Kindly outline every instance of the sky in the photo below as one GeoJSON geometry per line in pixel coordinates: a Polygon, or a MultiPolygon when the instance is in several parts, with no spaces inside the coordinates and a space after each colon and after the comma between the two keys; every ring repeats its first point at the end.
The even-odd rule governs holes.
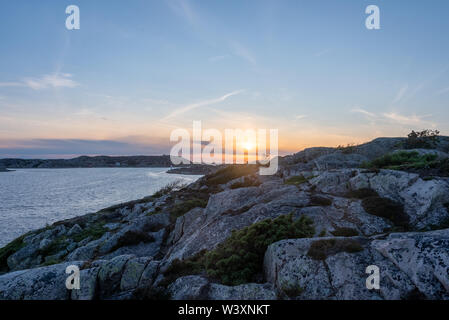
{"type": "Polygon", "coordinates": [[[310,146],[334,146],[365,142],[380,136],[406,136],[411,130],[436,129],[449,136],[449,2],[445,0],[419,1],[354,0],[348,1],[322,0],[153,0],[108,1],[94,0],[2,0],[0,6],[0,157],[43,158],[64,158],[87,154],[125,155],[146,154],[168,154],[170,150],[170,133],[179,127],[191,130],[193,121],[202,121],[203,129],[278,129],[280,154],[289,154],[310,146]],[[367,5],[377,5],[380,10],[380,30],[368,30],[365,26],[367,5]],[[77,5],[80,10],[80,30],[66,30],[67,5],[77,5]]]}

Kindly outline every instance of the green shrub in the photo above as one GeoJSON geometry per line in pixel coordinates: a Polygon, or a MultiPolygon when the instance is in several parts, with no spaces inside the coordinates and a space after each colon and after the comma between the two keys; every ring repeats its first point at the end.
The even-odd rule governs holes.
{"type": "Polygon", "coordinates": [[[256,173],[259,167],[258,165],[250,165],[247,164],[243,165],[230,165],[216,171],[216,172],[206,176],[205,179],[205,184],[208,186],[214,186],[227,183],[232,180],[236,179],[240,177],[245,176],[256,173]]]}
{"type": "Polygon", "coordinates": [[[299,220],[293,221],[292,214],[281,216],[273,220],[269,219],[264,220],[238,231],[233,231],[230,237],[222,243],[218,245],[216,249],[206,253],[204,259],[206,270],[208,275],[219,280],[226,285],[235,285],[255,281],[256,275],[262,272],[263,259],[265,251],[270,244],[285,239],[295,238],[312,237],[314,233],[314,229],[311,220],[305,216],[301,216],[299,220]]]}
{"type": "Polygon", "coordinates": [[[207,250],[202,250],[194,256],[184,260],[174,259],[171,264],[164,273],[164,280],[160,283],[162,286],[166,286],[174,281],[178,278],[183,276],[202,273],[204,270],[204,256],[207,250]]]}
{"type": "Polygon", "coordinates": [[[395,226],[402,227],[407,229],[409,225],[409,216],[405,213],[402,205],[390,199],[377,196],[372,196],[362,200],[362,205],[364,209],[367,213],[387,219],[391,221],[395,226]]]}
{"type": "Polygon", "coordinates": [[[324,239],[320,240],[314,241],[311,245],[307,254],[310,257],[315,260],[325,260],[329,256],[342,252],[353,253],[358,252],[364,250],[360,243],[356,240],[352,239],[324,239]]]}
{"type": "Polygon", "coordinates": [[[26,235],[24,235],[20,237],[7,244],[4,248],[0,248],[0,272],[6,272],[10,269],[9,268],[7,264],[7,258],[25,246],[23,240],[25,236],[26,235]]]}
{"type": "Polygon", "coordinates": [[[288,215],[283,215],[273,220],[267,219],[259,222],[240,230],[232,232],[231,236],[213,250],[208,252],[203,251],[191,258],[182,261],[174,260],[171,265],[164,274],[165,279],[164,285],[171,283],[179,277],[187,275],[205,273],[212,278],[217,280],[226,285],[236,285],[256,281],[257,275],[262,273],[264,255],[267,248],[272,243],[285,239],[312,237],[314,233],[311,219],[305,216],[301,216],[298,220],[293,221],[292,213],[288,215]]]}
{"type": "Polygon", "coordinates": [[[395,170],[418,169],[426,168],[432,166],[438,155],[432,154],[426,154],[420,155],[417,151],[408,152],[406,151],[396,152],[397,153],[388,154],[376,159],[371,162],[363,164],[363,167],[368,168],[373,168],[382,169],[382,168],[395,170]]]}
{"type": "Polygon", "coordinates": [[[91,237],[91,240],[96,240],[102,237],[102,236],[109,230],[103,226],[106,224],[104,221],[98,221],[91,224],[85,228],[79,233],[73,236],[72,239],[76,242],[82,241],[82,240],[86,238],[91,237]]]}
{"type": "Polygon", "coordinates": [[[331,233],[332,235],[340,237],[349,237],[358,236],[359,234],[360,233],[356,230],[352,228],[344,227],[338,227],[333,231],[331,233]]]}
{"type": "Polygon", "coordinates": [[[307,181],[309,180],[302,175],[298,175],[300,176],[295,176],[291,177],[286,180],[285,180],[284,184],[291,185],[300,185],[304,183],[309,182],[307,181]]]}

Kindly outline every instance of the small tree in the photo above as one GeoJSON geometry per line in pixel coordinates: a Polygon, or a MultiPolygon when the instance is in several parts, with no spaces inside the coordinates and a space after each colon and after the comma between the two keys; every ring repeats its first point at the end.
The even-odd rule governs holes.
{"type": "Polygon", "coordinates": [[[438,136],[440,132],[437,130],[432,130],[426,129],[426,130],[415,132],[413,129],[412,132],[408,134],[408,137],[405,143],[405,145],[406,149],[423,148],[431,148],[435,146],[435,145],[438,141],[438,136]]]}

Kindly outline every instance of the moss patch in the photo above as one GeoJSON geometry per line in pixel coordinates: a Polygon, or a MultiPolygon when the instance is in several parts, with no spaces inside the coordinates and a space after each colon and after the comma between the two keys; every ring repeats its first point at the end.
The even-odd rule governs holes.
{"type": "Polygon", "coordinates": [[[308,182],[308,179],[303,176],[304,175],[300,175],[298,176],[294,176],[289,178],[284,181],[284,184],[289,185],[295,185],[297,186],[302,184],[308,182]]]}
{"type": "Polygon", "coordinates": [[[360,243],[356,240],[352,239],[325,239],[321,240],[314,241],[311,245],[307,254],[310,257],[315,260],[325,260],[329,256],[342,252],[352,253],[359,252],[363,250],[363,248],[360,243]]]}
{"type": "Polygon", "coordinates": [[[174,205],[170,211],[170,216],[172,220],[173,221],[174,221],[179,217],[183,215],[194,208],[204,208],[207,206],[208,200],[197,198],[193,198],[181,202],[174,205]]]}
{"type": "Polygon", "coordinates": [[[96,222],[91,224],[85,228],[79,233],[73,236],[72,239],[76,242],[78,242],[88,237],[91,237],[91,240],[95,240],[100,238],[109,230],[103,226],[106,224],[104,221],[98,221],[96,222]]]}

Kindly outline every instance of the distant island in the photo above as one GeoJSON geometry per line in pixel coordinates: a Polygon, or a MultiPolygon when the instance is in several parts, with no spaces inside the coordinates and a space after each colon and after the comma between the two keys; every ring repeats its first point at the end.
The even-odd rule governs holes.
{"type": "Polygon", "coordinates": [[[39,168],[49,168],[53,169],[66,168],[140,168],[150,167],[171,168],[167,173],[178,174],[202,175],[210,173],[214,170],[214,166],[198,164],[193,164],[173,165],[169,155],[161,155],[159,156],[82,156],[71,159],[28,159],[12,158],[0,159],[0,172],[4,172],[13,171],[6,168],[22,169],[39,168]]]}
{"type": "Polygon", "coordinates": [[[169,167],[173,166],[169,155],[162,155],[160,156],[92,156],[94,157],[86,156],[82,156],[71,159],[22,159],[16,158],[0,159],[0,168],[84,168],[107,167],[169,167]]]}

